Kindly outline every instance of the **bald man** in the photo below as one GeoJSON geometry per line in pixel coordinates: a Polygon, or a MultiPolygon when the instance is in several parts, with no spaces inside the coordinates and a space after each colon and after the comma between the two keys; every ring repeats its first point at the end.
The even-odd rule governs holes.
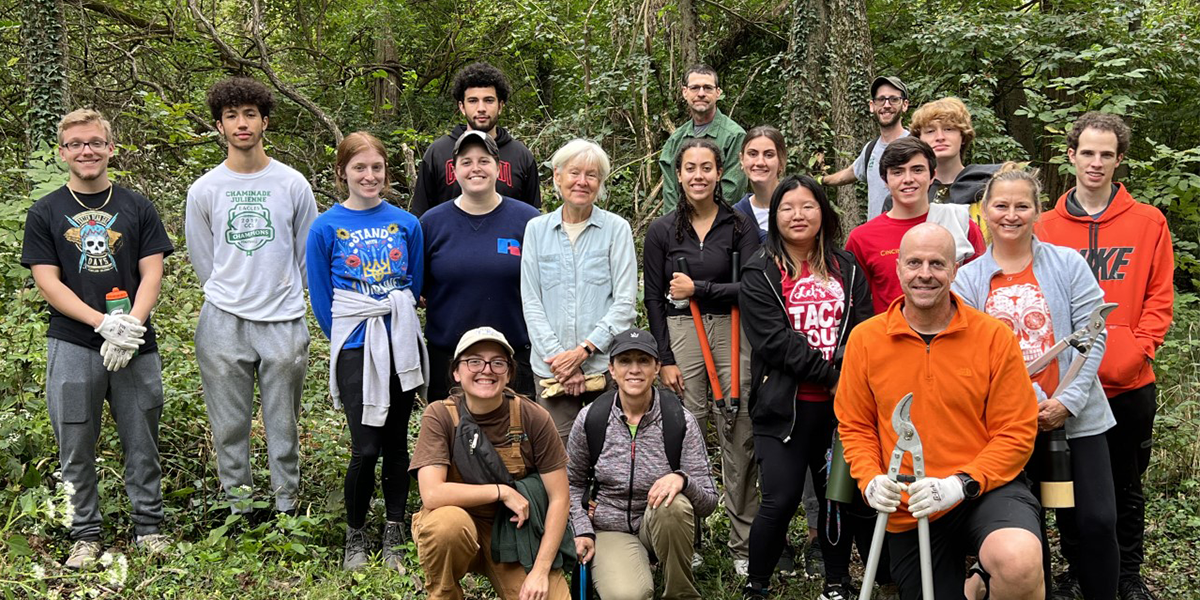
{"type": "MultiPolygon", "coordinates": [[[[956,272],[954,237],[940,225],[928,223],[915,226],[902,237],[896,269],[904,298],[851,332],[834,405],[846,457],[869,505],[891,515],[888,523],[891,569],[903,600],[920,598],[921,587],[916,518],[930,518],[934,582],[938,598],[971,598],[982,598],[989,580],[991,597],[1000,600],[1044,598],[1038,505],[1021,470],[1031,455],[1037,430],[1037,405],[1016,338],[1005,324],[963,303],[949,290],[956,272]],[[890,481],[885,474],[898,437],[890,422],[895,405],[908,393],[914,394],[911,417],[922,442],[927,478],[907,485],[890,481]],[[984,575],[966,585],[965,556],[978,555],[984,575]]],[[[913,473],[911,457],[906,455],[901,473],[913,473]]]]}

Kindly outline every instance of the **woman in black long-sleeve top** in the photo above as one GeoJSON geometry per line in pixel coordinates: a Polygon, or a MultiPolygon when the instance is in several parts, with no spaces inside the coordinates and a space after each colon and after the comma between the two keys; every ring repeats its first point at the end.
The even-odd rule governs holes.
{"type": "Polygon", "coordinates": [[[839,376],[840,356],[852,328],[873,315],[867,279],[851,254],[840,248],[840,221],[820,185],[807,176],[785,178],[772,194],[766,244],[742,268],[740,299],[742,325],[753,348],[751,392],[749,402],[755,448],[761,471],[762,506],[751,528],[747,596],[764,595],[785,541],[787,526],[801,502],[805,468],[811,472],[821,506],[818,517],[819,535],[826,566],[826,585],[822,598],[851,598],[848,569],[850,536],[849,519],[843,520],[839,533],[825,530],[828,503],[824,502],[826,474],[822,472],[835,426],[833,400],[839,376]]]}
{"type": "MultiPolygon", "coordinates": [[[[731,523],[730,546],[736,570],[744,574],[749,560],[749,529],[758,507],[757,478],[749,418],[745,405],[734,415],[716,409],[708,400],[710,388],[700,344],[687,301],[696,300],[717,367],[723,395],[729,399],[732,357],[731,309],[737,301],[739,284],[733,282],[731,251],[738,250],[744,260],[759,248],[757,228],[726,203],[721,194],[722,154],[708,139],[690,139],[683,143],[674,161],[683,196],[676,209],[652,223],[647,233],[644,248],[645,306],[653,336],[658,339],[662,382],[680,396],[704,432],[712,415],[717,423],[721,447],[725,507],[731,523]],[[685,257],[690,275],[676,271],[676,258],[685,257]],[[677,307],[668,302],[667,295],[682,304],[677,307]]],[[[745,399],[749,392],[749,344],[741,342],[739,396],[745,399]]]]}

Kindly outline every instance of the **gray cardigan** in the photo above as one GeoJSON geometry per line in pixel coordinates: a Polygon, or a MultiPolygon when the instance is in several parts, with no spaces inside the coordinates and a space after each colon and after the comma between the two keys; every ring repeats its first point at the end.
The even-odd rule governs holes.
{"type": "MultiPolygon", "coordinates": [[[[1082,257],[1076,250],[1041,242],[1033,238],[1033,273],[1049,306],[1055,341],[1060,340],[1086,325],[1091,312],[1103,302],[1103,292],[1082,257]]],[[[1057,390],[1056,397],[1071,413],[1065,424],[1068,439],[1101,434],[1117,424],[1097,375],[1105,347],[1106,333],[1101,333],[1079,375],[1067,388],[1057,390]]],[[[990,290],[991,279],[1002,271],[992,256],[993,247],[989,246],[986,252],[976,260],[960,268],[951,288],[967,303],[982,311],[990,290]]],[[[1077,353],[1069,348],[1057,357],[1060,376],[1065,374],[1077,353]]],[[[1047,398],[1036,382],[1035,390],[1040,402],[1047,398]]]]}

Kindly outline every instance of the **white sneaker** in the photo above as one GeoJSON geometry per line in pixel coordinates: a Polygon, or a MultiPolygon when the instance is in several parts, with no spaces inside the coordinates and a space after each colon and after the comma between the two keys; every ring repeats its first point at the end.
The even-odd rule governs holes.
{"type": "Polygon", "coordinates": [[[747,577],[748,575],[749,562],[748,559],[734,559],[733,563],[735,572],[738,576],[743,577],[747,577]]]}
{"type": "Polygon", "coordinates": [[[97,557],[100,553],[102,549],[101,543],[97,541],[78,540],[73,545],[70,555],[64,565],[67,569],[76,570],[86,569],[91,567],[96,564],[97,557]]]}
{"type": "Polygon", "coordinates": [[[150,555],[157,555],[165,552],[170,548],[172,541],[170,537],[164,534],[157,533],[138,536],[135,539],[135,546],[140,550],[150,555]]]}
{"type": "Polygon", "coordinates": [[[691,564],[693,571],[695,571],[700,568],[703,564],[703,557],[698,552],[694,552],[692,557],[691,564]]]}

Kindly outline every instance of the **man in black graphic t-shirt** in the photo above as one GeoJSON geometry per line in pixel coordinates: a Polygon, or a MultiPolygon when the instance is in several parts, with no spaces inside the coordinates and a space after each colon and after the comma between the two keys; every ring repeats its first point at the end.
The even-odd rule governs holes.
{"type": "Polygon", "coordinates": [[[125,452],[125,485],[132,507],[136,546],[152,554],[167,549],[170,539],[159,530],[163,517],[160,462],[156,443],[163,402],[160,360],[149,319],[160,292],[164,258],[174,250],[154,206],[139,194],[110,183],[106,166],[114,149],[110,124],[95,110],[80,109],[66,115],[59,124],[59,155],[71,171],[68,184],[38,200],[27,215],[21,264],[31,270],[38,289],[49,304],[46,392],[48,411],[58,443],[62,473],[74,511],[70,535],[75,542],[65,566],[76,570],[93,564],[100,551],[101,524],[94,462],[104,402],[108,401],[125,452]]]}

